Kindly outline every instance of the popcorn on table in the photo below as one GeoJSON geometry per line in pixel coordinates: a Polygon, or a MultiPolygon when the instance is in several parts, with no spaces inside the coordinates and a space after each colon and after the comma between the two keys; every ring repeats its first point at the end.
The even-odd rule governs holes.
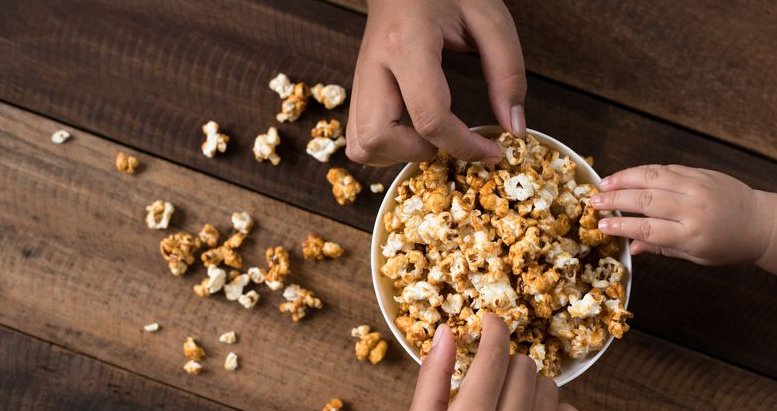
{"type": "Polygon", "coordinates": [[[361,190],[361,184],[343,168],[330,168],[326,176],[327,179],[332,186],[332,192],[338,204],[343,205],[354,203],[358,194],[361,190]]]}
{"type": "Polygon", "coordinates": [[[149,228],[158,230],[167,229],[171,218],[175,208],[170,202],[160,200],[156,200],[145,208],[147,213],[146,216],[146,223],[149,228]]]}
{"type": "Polygon", "coordinates": [[[225,359],[224,368],[224,369],[228,371],[235,371],[238,367],[238,356],[233,352],[229,352],[225,359]]]}
{"type": "Polygon", "coordinates": [[[198,345],[192,337],[188,337],[183,345],[184,356],[189,359],[195,361],[201,361],[205,356],[205,352],[203,348],[198,345]]]}
{"type": "Polygon", "coordinates": [[[204,135],[205,134],[206,138],[201,147],[203,153],[206,157],[211,158],[218,152],[223,153],[226,151],[227,145],[230,139],[227,135],[219,132],[219,124],[214,121],[210,121],[201,127],[204,135]]]}
{"type": "Polygon", "coordinates": [[[195,260],[194,253],[200,248],[201,244],[200,239],[191,235],[179,232],[168,236],[160,242],[160,252],[164,260],[168,262],[168,267],[173,275],[179,276],[185,273],[189,265],[193,264],[195,260]]]}
{"type": "Polygon", "coordinates": [[[139,165],[139,160],[133,156],[129,156],[122,152],[118,152],[115,161],[115,165],[117,170],[124,173],[129,175],[134,174],[135,170],[139,165]]]}
{"type": "Polygon", "coordinates": [[[332,109],[344,103],[347,96],[346,89],[338,85],[332,84],[324,86],[323,84],[319,83],[311,88],[312,95],[315,100],[322,104],[328,109],[332,109]]]}
{"type": "Polygon", "coordinates": [[[55,132],[54,132],[51,137],[52,142],[56,144],[62,144],[66,142],[66,141],[70,139],[71,135],[68,131],[64,130],[59,130],[55,132]]]}
{"type": "Polygon", "coordinates": [[[340,148],[345,146],[346,142],[340,122],[336,120],[330,120],[329,122],[321,119],[311,131],[312,139],[307,143],[306,152],[320,162],[328,162],[331,156],[340,148]]]}
{"type": "Polygon", "coordinates": [[[291,95],[294,89],[294,85],[284,73],[280,73],[269,82],[269,87],[278,94],[281,99],[285,99],[291,95]]]}
{"type": "Polygon", "coordinates": [[[198,362],[194,360],[189,360],[183,367],[186,373],[192,375],[197,375],[201,373],[203,368],[201,364],[198,362]]]}
{"type": "Polygon", "coordinates": [[[248,235],[252,229],[254,225],[253,219],[251,218],[249,214],[244,211],[240,212],[236,212],[232,214],[231,219],[234,229],[243,234],[248,235]]]}
{"type": "Polygon", "coordinates": [[[281,159],[275,152],[276,147],[280,144],[280,137],[277,128],[271,126],[266,133],[258,135],[255,140],[253,148],[253,153],[256,160],[261,163],[267,159],[273,165],[278,165],[281,159]]]}
{"type": "Polygon", "coordinates": [[[341,400],[337,399],[331,399],[322,409],[322,411],[339,411],[343,408],[343,404],[341,400]]]}
{"type": "Polygon", "coordinates": [[[212,248],[216,246],[218,242],[220,235],[218,231],[213,225],[208,223],[204,225],[198,236],[201,242],[212,248]]]}
{"type": "Polygon", "coordinates": [[[252,290],[241,296],[238,299],[238,303],[242,305],[244,308],[249,309],[254,307],[260,299],[260,295],[256,291],[252,290]]]}
{"type": "Polygon", "coordinates": [[[325,241],[320,237],[313,233],[310,233],[306,239],[302,243],[303,258],[310,260],[321,260],[325,257],[335,259],[340,257],[344,252],[341,246],[335,242],[325,241]]]}
{"type": "Polygon", "coordinates": [[[219,337],[219,341],[226,344],[234,344],[237,340],[237,336],[235,332],[236,331],[230,331],[223,334],[219,337]]]}
{"type": "Polygon", "coordinates": [[[381,183],[375,183],[370,185],[370,191],[373,193],[380,193],[384,191],[384,185],[381,183]]]}
{"type": "Polygon", "coordinates": [[[143,326],[145,332],[152,333],[159,331],[160,327],[161,326],[157,323],[150,323],[143,326]]]}
{"type": "Polygon", "coordinates": [[[283,296],[287,301],[281,304],[279,308],[281,312],[287,312],[291,313],[293,322],[296,322],[305,317],[307,308],[312,308],[321,309],[323,305],[320,299],[315,297],[314,293],[295,284],[291,284],[283,291],[283,296]]]}
{"type": "Polygon", "coordinates": [[[384,358],[388,347],[387,342],[381,338],[381,334],[378,332],[370,332],[370,327],[367,325],[361,325],[352,329],[351,336],[359,339],[354,348],[355,354],[359,361],[363,361],[368,358],[372,364],[376,364],[384,358]]]}
{"type": "Polygon", "coordinates": [[[276,116],[276,120],[280,122],[293,122],[297,120],[306,109],[311,92],[309,87],[305,83],[301,82],[295,84],[290,95],[284,99],[281,105],[281,111],[276,116]]]}
{"type": "Polygon", "coordinates": [[[506,154],[498,166],[458,161],[441,152],[431,161],[420,164],[421,173],[402,183],[396,191],[396,206],[384,215],[383,223],[389,234],[381,249],[386,261],[380,273],[393,281],[399,306],[395,323],[410,344],[419,348],[423,359],[431,348],[431,340],[437,327],[445,322],[453,331],[457,349],[452,385],[454,389],[462,382],[476,351],[482,329],[481,320],[484,312],[492,312],[505,319],[511,334],[511,353],[525,353],[534,360],[540,373],[551,378],[561,374],[561,357],[579,358],[601,349],[610,335],[620,339],[629,328],[625,321],[634,315],[624,308],[625,291],[621,282],[626,275],[625,268],[614,256],[619,250],[617,239],[598,231],[598,221],[609,213],[593,210],[589,197],[597,192],[596,186],[576,182],[574,161],[541,144],[530,134],[521,139],[505,132],[498,140],[506,154]]]}

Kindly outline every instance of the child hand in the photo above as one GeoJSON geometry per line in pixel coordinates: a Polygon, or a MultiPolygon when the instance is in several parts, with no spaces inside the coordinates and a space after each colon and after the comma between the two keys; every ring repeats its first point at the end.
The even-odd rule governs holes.
{"type": "Polygon", "coordinates": [[[486,314],[483,318],[483,333],[478,351],[453,403],[449,406],[450,381],[454,366],[456,350],[451,330],[445,325],[438,327],[434,337],[432,350],[423,362],[410,411],[478,410],[515,411],[577,411],[570,404],[558,404],[558,388],[552,380],[537,374],[534,361],[525,355],[517,354],[509,356],[509,335],[508,330],[502,319],[492,314],[486,314]]]}
{"type": "Polygon", "coordinates": [[[651,253],[686,259],[702,265],[713,265],[752,261],[773,272],[774,256],[773,238],[777,217],[775,194],[754,190],[742,182],[720,172],[676,165],[647,165],[620,171],[602,180],[601,187],[603,192],[592,197],[592,205],[599,210],[616,210],[642,214],[646,217],[613,217],[600,220],[599,229],[606,234],[634,239],[629,249],[632,254],[651,253]]]}

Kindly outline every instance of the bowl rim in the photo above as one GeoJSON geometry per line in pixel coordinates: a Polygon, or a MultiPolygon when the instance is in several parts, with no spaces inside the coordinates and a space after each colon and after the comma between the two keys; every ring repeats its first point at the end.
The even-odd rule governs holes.
{"type": "MultiPolygon", "coordinates": [[[[422,361],[417,353],[418,349],[409,345],[404,336],[395,325],[392,319],[395,315],[390,316],[382,298],[382,280],[376,254],[381,254],[380,248],[385,238],[379,234],[385,232],[382,220],[384,215],[389,208],[394,206],[394,194],[398,185],[409,177],[410,173],[418,170],[418,163],[407,163],[397,175],[390,186],[386,191],[377,214],[372,234],[371,245],[371,274],[375,295],[382,315],[393,335],[407,353],[417,364],[421,365],[422,361]]],[[[527,133],[537,136],[550,142],[560,148],[576,162],[577,167],[584,167],[592,178],[591,183],[600,188],[601,176],[576,152],[558,140],[542,132],[527,128],[527,133]]],[[[553,378],[557,386],[562,386],[580,376],[592,366],[607,350],[614,339],[614,335],[609,335],[603,348],[592,355],[581,360],[580,367],[567,375],[562,374],[553,378]]],[[[619,259],[624,265],[626,269],[626,298],[624,302],[624,308],[628,308],[632,282],[632,265],[631,256],[628,252],[629,239],[621,239],[625,244],[619,259]]],[[[485,125],[470,128],[470,130],[486,137],[496,137],[505,131],[499,125],[485,125]]],[[[620,212],[615,211],[616,216],[621,216],[620,212]]]]}

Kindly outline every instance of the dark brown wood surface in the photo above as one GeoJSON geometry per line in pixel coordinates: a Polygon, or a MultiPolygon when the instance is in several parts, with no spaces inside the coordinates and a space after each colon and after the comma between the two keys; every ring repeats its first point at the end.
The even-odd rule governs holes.
{"type": "Polygon", "coordinates": [[[130,411],[161,409],[174,411],[203,410],[225,411],[231,408],[121,369],[105,363],[0,326],[0,404],[2,410],[33,410],[130,411]]]}
{"type": "MultiPolygon", "coordinates": [[[[49,134],[63,125],[0,104],[0,262],[0,323],[31,335],[145,377],[239,409],[282,410],[317,409],[331,397],[341,397],[351,410],[404,408],[410,400],[417,367],[393,340],[386,360],[374,367],[355,361],[349,328],[364,322],[386,331],[375,303],[369,275],[369,234],[196,172],[71,128],[73,139],[62,146],[50,143],[49,134]],[[255,216],[258,227],[241,250],[248,265],[259,261],[264,247],[280,243],[292,248],[292,280],[317,291],[326,307],[295,324],[276,310],[280,295],[261,288],[262,300],[254,310],[247,310],[218,296],[200,300],[189,288],[203,276],[202,266],[181,278],[171,277],[157,252],[157,241],[168,233],[149,230],[143,223],[143,205],[159,197],[173,202],[177,208],[171,230],[195,231],[206,221],[225,229],[230,212],[243,208],[255,216]],[[348,252],[341,260],[314,263],[300,259],[298,243],[311,227],[342,244],[348,252]],[[204,374],[188,377],[182,370],[181,342],[188,334],[198,337],[207,352],[204,374]],[[143,166],[139,173],[129,177],[113,170],[113,157],[118,150],[138,156],[143,166]],[[232,375],[220,368],[227,351],[237,352],[242,366],[232,375]],[[239,333],[238,343],[228,347],[216,341],[219,334],[232,328],[239,333]],[[142,332],[142,324],[158,320],[163,329],[154,335],[142,332]]],[[[769,410],[777,406],[777,382],[635,329],[614,344],[592,369],[563,389],[563,395],[582,409],[616,410],[733,409],[769,410]]],[[[148,386],[150,398],[165,395],[148,386]]],[[[86,370],[72,370],[81,380],[86,370]]],[[[147,408],[163,408],[158,403],[147,408]]]]}
{"type": "MultiPolygon", "coordinates": [[[[364,20],[357,15],[319,2],[233,1],[217,7],[202,1],[79,2],[6,2],[3,9],[9,17],[0,24],[0,54],[10,57],[0,60],[0,99],[96,132],[111,139],[364,230],[370,230],[381,197],[364,191],[354,206],[337,207],[323,178],[327,167],[301,154],[312,124],[324,115],[344,119],[344,107],[329,113],[315,105],[298,123],[280,126],[283,142],[278,151],[283,159],[279,167],[256,163],[249,152],[254,136],[274,123],[278,99],[265,83],[280,70],[296,79],[332,81],[348,86],[364,20]],[[226,155],[206,160],[198,150],[203,138],[198,127],[213,118],[227,128],[233,139],[226,155]],[[42,22],[58,36],[41,35],[42,22]]],[[[777,337],[776,277],[750,266],[707,268],[672,260],[641,257],[635,259],[635,284],[632,308],[638,313],[633,325],[650,333],[773,377],[777,376],[777,362],[762,359],[777,357],[776,349],[767,342],[777,337]],[[745,315],[732,314],[731,304],[740,304],[745,315]]],[[[777,164],[726,145],[532,75],[528,78],[531,91],[527,101],[529,125],[560,138],[583,155],[594,155],[598,172],[605,175],[625,167],[648,163],[675,163],[716,169],[735,176],[757,188],[777,191],[777,164]]],[[[471,125],[493,123],[477,58],[470,55],[446,55],[445,64],[454,99],[453,109],[471,125]]],[[[331,164],[347,166],[364,184],[380,181],[387,185],[398,169],[371,169],[350,163],[339,152],[331,164]]]]}
{"type": "MultiPolygon", "coordinates": [[[[529,71],[626,105],[698,131],[777,159],[777,135],[773,113],[777,112],[777,78],[769,68],[777,65],[777,13],[772,2],[760,0],[733,1],[697,0],[678,2],[670,0],[644,2],[582,1],[559,0],[551,1],[508,0],[507,4],[515,21],[521,40],[526,66],[529,71]]],[[[367,0],[327,0],[362,13],[367,11],[367,0]]],[[[529,95],[538,93],[529,85],[529,95]]]]}

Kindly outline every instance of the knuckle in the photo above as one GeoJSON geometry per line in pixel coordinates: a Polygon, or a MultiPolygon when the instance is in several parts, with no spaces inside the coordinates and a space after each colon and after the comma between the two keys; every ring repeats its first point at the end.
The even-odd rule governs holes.
{"type": "Polygon", "coordinates": [[[379,128],[369,123],[364,124],[356,124],[356,138],[361,148],[364,152],[372,154],[377,152],[381,149],[381,145],[383,137],[379,128]]]}
{"type": "Polygon", "coordinates": [[[416,131],[423,137],[431,142],[439,136],[443,126],[443,120],[441,115],[433,110],[426,109],[428,110],[421,110],[416,112],[414,121],[413,121],[416,131]]]}
{"type": "Polygon", "coordinates": [[[653,234],[653,229],[652,224],[649,220],[645,219],[640,223],[639,230],[643,240],[648,240],[652,239],[654,232],[653,234]]]}
{"type": "Polygon", "coordinates": [[[658,181],[660,177],[660,173],[658,169],[653,168],[649,168],[645,170],[645,175],[644,173],[646,183],[649,184],[653,184],[657,182],[658,181]]]}
{"type": "Polygon", "coordinates": [[[407,29],[401,24],[395,24],[388,27],[385,34],[385,40],[386,50],[393,55],[398,55],[403,53],[409,43],[411,44],[407,29]]]}
{"type": "Polygon", "coordinates": [[[485,368],[490,369],[495,368],[505,361],[505,354],[503,350],[497,349],[489,349],[485,350],[479,350],[475,357],[480,359],[480,364],[485,368]]]}
{"type": "Polygon", "coordinates": [[[639,205],[642,210],[646,210],[650,207],[653,202],[653,195],[652,191],[648,190],[644,190],[640,193],[638,201],[639,205]]]}
{"type": "Polygon", "coordinates": [[[520,369],[528,369],[535,373],[536,373],[536,365],[535,361],[528,356],[520,353],[516,353],[512,361],[514,361],[516,366],[520,369]]]}
{"type": "Polygon", "coordinates": [[[358,163],[365,164],[369,162],[369,156],[364,152],[355,146],[355,143],[349,142],[346,146],[345,152],[347,157],[352,161],[358,163]]]}

